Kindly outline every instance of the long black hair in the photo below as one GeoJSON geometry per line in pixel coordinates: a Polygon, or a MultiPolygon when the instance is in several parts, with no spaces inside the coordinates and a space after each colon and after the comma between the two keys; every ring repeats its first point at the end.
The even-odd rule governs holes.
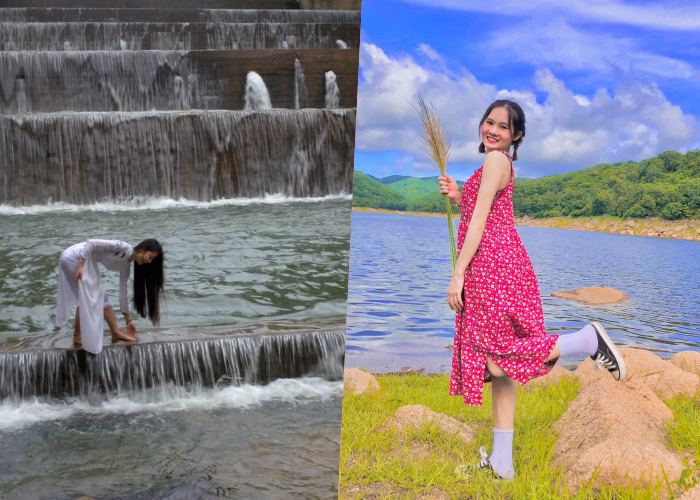
{"type": "MultiPolygon", "coordinates": [[[[518,139],[512,141],[513,151],[513,160],[518,160],[517,151],[525,135],[525,115],[520,105],[513,101],[504,99],[494,101],[487,109],[479,123],[479,135],[481,138],[481,128],[486,119],[494,108],[502,107],[506,109],[509,119],[509,127],[513,138],[519,133],[521,134],[518,139]]],[[[479,153],[485,153],[485,147],[482,141],[479,146],[479,153]]]]}
{"type": "Polygon", "coordinates": [[[164,284],[164,274],[163,267],[164,255],[162,247],[156,239],[146,239],[134,247],[134,252],[141,250],[157,252],[157,256],[148,264],[139,264],[134,261],[134,273],[133,296],[134,304],[137,312],[143,317],[148,316],[154,325],[159,322],[159,300],[164,284]]]}

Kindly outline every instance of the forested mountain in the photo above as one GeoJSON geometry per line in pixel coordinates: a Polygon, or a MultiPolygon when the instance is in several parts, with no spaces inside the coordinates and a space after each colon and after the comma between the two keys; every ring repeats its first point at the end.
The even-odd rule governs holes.
{"type": "MultiPolygon", "coordinates": [[[[599,165],[574,172],[532,179],[518,178],[515,185],[514,204],[516,215],[537,217],[610,215],[622,217],[661,217],[669,219],[700,218],[700,151],[696,150],[683,154],[673,151],[664,152],[657,156],[640,162],[629,162],[599,165]]],[[[353,205],[358,206],[417,211],[444,212],[444,202],[437,191],[437,177],[411,178],[396,176],[380,179],[372,178],[356,170],[353,205]]]]}

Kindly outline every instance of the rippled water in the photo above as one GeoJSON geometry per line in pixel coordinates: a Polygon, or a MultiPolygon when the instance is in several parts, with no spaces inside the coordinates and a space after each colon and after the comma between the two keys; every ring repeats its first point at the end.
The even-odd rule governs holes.
{"type": "Polygon", "coordinates": [[[94,404],[84,401],[67,401],[62,405],[27,402],[17,408],[0,405],[0,434],[4,448],[0,460],[0,495],[4,498],[73,499],[86,495],[95,498],[121,498],[125,499],[234,497],[243,498],[336,498],[339,453],[339,426],[342,383],[313,378],[279,380],[267,386],[246,386],[196,392],[173,388],[143,395],[138,400],[120,399],[94,404]]]}
{"type": "MultiPolygon", "coordinates": [[[[66,207],[22,209],[23,213],[6,209],[0,217],[0,340],[12,336],[25,336],[53,331],[58,335],[71,336],[69,326],[58,332],[53,325],[55,314],[56,268],[61,251],[72,244],[91,238],[119,239],[135,244],[146,238],[157,238],[163,246],[166,257],[166,298],[163,308],[161,326],[243,323],[262,319],[315,318],[346,315],[350,201],[345,198],[310,202],[289,200],[276,203],[246,203],[241,201],[202,203],[149,202],[146,209],[115,205],[96,206],[91,210],[66,207]]],[[[105,287],[115,305],[118,298],[117,273],[102,270],[105,287]]],[[[150,326],[146,320],[137,320],[137,328],[146,332],[150,326]]]]}
{"type": "MultiPolygon", "coordinates": [[[[518,227],[518,231],[530,256],[539,280],[547,330],[552,333],[571,333],[593,319],[601,321],[616,342],[632,347],[644,347],[667,357],[680,350],[700,350],[700,289],[696,286],[700,278],[700,243],[696,242],[545,228],[518,227]],[[584,286],[609,286],[624,291],[631,299],[621,304],[593,306],[551,297],[551,292],[584,286]]],[[[350,264],[346,366],[359,366],[378,371],[390,371],[408,367],[437,372],[450,371],[451,355],[447,348],[453,340],[454,315],[447,305],[445,296],[450,274],[446,220],[442,218],[353,212],[350,264]]]]}

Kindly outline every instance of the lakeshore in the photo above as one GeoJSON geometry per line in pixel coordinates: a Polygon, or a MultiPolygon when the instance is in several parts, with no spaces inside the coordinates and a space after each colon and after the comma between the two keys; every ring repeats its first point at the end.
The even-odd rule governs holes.
{"type": "MultiPolygon", "coordinates": [[[[694,241],[700,241],[700,219],[690,219],[670,220],[659,218],[627,219],[609,216],[585,217],[567,217],[535,218],[527,217],[516,217],[516,225],[524,226],[579,230],[638,236],[656,237],[694,241]]],[[[353,211],[362,212],[445,218],[446,214],[426,212],[415,212],[359,207],[353,207],[353,211]]],[[[460,214],[455,214],[456,218],[460,214]]]]}
{"type": "Polygon", "coordinates": [[[623,349],[629,370],[627,380],[619,383],[588,360],[572,372],[558,366],[547,375],[518,388],[518,416],[516,420],[515,460],[516,478],[511,481],[494,481],[490,475],[476,470],[457,475],[455,467],[476,462],[478,446],[490,444],[492,438],[490,388],[486,388],[482,407],[466,407],[460,397],[448,397],[449,381],[448,375],[426,375],[415,371],[377,375],[346,368],[342,419],[339,498],[524,498],[528,497],[599,498],[696,498],[700,491],[700,442],[695,430],[700,423],[700,353],[687,351],[665,361],[645,349],[623,349]],[[614,403],[621,400],[626,402],[624,409],[614,403]],[[590,426],[593,414],[599,427],[590,426]]]}

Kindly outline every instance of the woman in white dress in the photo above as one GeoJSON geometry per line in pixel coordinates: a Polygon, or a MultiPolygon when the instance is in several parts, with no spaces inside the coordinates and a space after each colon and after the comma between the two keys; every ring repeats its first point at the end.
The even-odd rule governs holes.
{"type": "Polygon", "coordinates": [[[74,342],[95,355],[102,350],[103,317],[110,329],[113,341],[136,341],[136,330],[129,312],[127,297],[127,285],[131,263],[134,262],[134,276],[133,291],[135,308],[142,317],[148,316],[155,325],[159,322],[159,301],[163,286],[163,250],[158,241],[150,238],[133,247],[124,241],[91,239],[85,242],[73,245],[62,252],[59,261],[56,323],[59,327],[65,324],[76,304],[74,331],[74,342]],[[102,287],[98,263],[110,270],[119,272],[119,306],[127,326],[126,334],[120,330],[109,298],[102,287]]]}

